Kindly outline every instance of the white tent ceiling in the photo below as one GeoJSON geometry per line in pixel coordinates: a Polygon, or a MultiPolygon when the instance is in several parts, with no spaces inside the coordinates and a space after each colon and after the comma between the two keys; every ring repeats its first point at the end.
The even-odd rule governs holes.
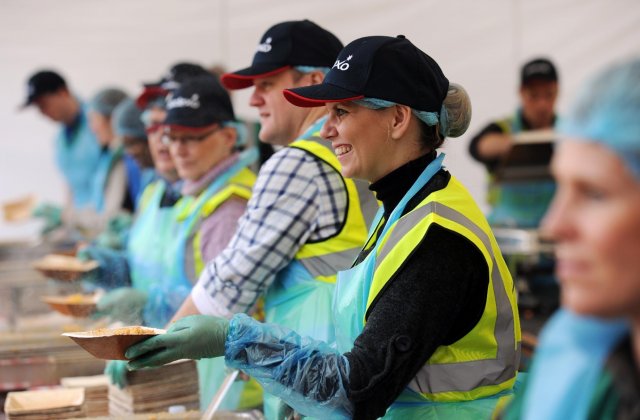
{"type": "MultiPolygon", "coordinates": [[[[269,1],[251,0],[57,0],[53,2],[37,0],[0,0],[0,62],[3,68],[0,83],[0,120],[3,136],[0,158],[0,202],[33,192],[42,200],[62,201],[62,181],[53,162],[52,139],[56,128],[32,110],[17,113],[16,108],[25,95],[25,80],[31,72],[40,67],[52,67],[61,71],[77,94],[85,98],[104,85],[119,85],[135,95],[142,81],[156,80],[174,61],[189,60],[207,64],[222,64],[229,70],[249,65],[257,41],[268,27],[279,21],[308,18],[331,30],[345,43],[364,35],[405,35],[437,60],[450,80],[461,83],[470,93],[474,107],[474,117],[467,135],[449,142],[445,148],[449,168],[465,183],[480,202],[484,200],[485,181],[483,168],[468,157],[467,144],[472,135],[492,118],[511,113],[517,104],[517,77],[520,64],[533,56],[544,55],[557,62],[561,79],[560,111],[565,108],[580,82],[599,68],[613,61],[640,54],[640,3],[636,0],[462,0],[449,2],[430,0],[273,0],[269,1]]],[[[12,226],[0,222],[0,239],[35,232],[37,225],[12,226]]],[[[246,91],[234,95],[237,113],[247,119],[256,116],[248,106],[246,91]]]]}

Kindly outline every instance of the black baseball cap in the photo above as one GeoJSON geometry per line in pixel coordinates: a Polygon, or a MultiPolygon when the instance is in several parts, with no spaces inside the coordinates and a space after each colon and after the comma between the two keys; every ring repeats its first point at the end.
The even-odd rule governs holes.
{"type": "Polygon", "coordinates": [[[254,78],[270,76],[295,66],[330,67],[343,46],[339,39],[329,31],[308,20],[300,21],[289,21],[276,24],[266,31],[260,41],[250,67],[231,73],[224,74],[221,79],[224,86],[230,89],[241,89],[251,86],[254,78]]]}
{"type": "Polygon", "coordinates": [[[28,79],[27,86],[27,97],[22,107],[26,107],[30,105],[41,96],[49,93],[53,93],[62,88],[66,88],[66,82],[59,74],[51,70],[43,70],[35,73],[28,79]]]}
{"type": "Polygon", "coordinates": [[[347,45],[339,54],[332,68],[321,84],[306,87],[284,90],[284,94],[288,101],[297,106],[304,107],[314,107],[321,106],[328,102],[340,102],[361,99],[366,97],[385,100],[408,106],[419,111],[440,112],[444,100],[447,94],[449,82],[436,62],[402,35],[395,37],[371,36],[358,39],[347,45]]]}
{"type": "Polygon", "coordinates": [[[232,104],[228,93],[213,74],[208,74],[193,77],[185,81],[176,89],[168,94],[166,100],[166,106],[167,114],[163,124],[171,128],[189,129],[198,129],[207,127],[217,123],[235,120],[232,104]]]}
{"type": "Polygon", "coordinates": [[[166,96],[171,91],[179,87],[181,83],[190,78],[202,75],[206,75],[210,73],[202,66],[194,63],[185,62],[181,62],[172,66],[167,73],[158,81],[143,84],[144,88],[143,92],[136,98],[136,103],[139,108],[145,108],[149,102],[157,98],[166,96]]]}
{"type": "Polygon", "coordinates": [[[556,68],[550,60],[543,58],[538,58],[525,63],[521,70],[521,86],[535,80],[550,81],[558,81],[558,76],[556,68]]]}

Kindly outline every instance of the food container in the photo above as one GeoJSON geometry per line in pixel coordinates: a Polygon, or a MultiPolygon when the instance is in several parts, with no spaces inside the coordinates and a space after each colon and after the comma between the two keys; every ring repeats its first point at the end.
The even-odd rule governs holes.
{"type": "Polygon", "coordinates": [[[17,222],[24,221],[29,219],[36,204],[36,197],[33,195],[28,195],[18,199],[6,202],[3,205],[4,220],[8,222],[17,222]]]}
{"type": "Polygon", "coordinates": [[[114,329],[110,329],[104,328],[92,331],[67,333],[61,334],[70,338],[96,358],[108,360],[128,360],[124,355],[125,351],[132,345],[141,341],[166,332],[165,330],[140,326],[128,326],[114,329]]]}
{"type": "Polygon", "coordinates": [[[94,294],[88,295],[76,294],[65,296],[43,296],[41,299],[49,305],[53,309],[62,314],[74,317],[81,318],[87,317],[96,311],[96,305],[99,297],[94,294]]]}
{"type": "Polygon", "coordinates": [[[99,267],[98,261],[82,261],[74,257],[54,254],[49,254],[43,258],[34,262],[33,267],[45,276],[54,279],[66,281],[73,281],[77,280],[83,275],[99,267]]]}

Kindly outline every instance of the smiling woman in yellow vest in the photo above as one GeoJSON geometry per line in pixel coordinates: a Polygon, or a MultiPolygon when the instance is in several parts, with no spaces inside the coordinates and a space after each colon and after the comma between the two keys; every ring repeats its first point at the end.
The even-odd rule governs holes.
{"type": "Polygon", "coordinates": [[[444,155],[436,152],[446,136],[457,137],[465,132],[470,120],[470,102],[462,86],[449,83],[436,62],[403,37],[374,36],[359,39],[344,47],[322,84],[283,91],[288,100],[297,106],[328,106],[329,116],[319,135],[331,141],[345,176],[367,179],[383,204],[372,226],[368,239],[350,271],[339,273],[333,308],[336,327],[336,348],[276,325],[261,324],[242,314],[229,320],[199,315],[180,320],[192,330],[190,341],[179,339],[180,331],[173,331],[128,348],[129,367],[151,366],[181,357],[197,358],[224,356],[227,365],[245,371],[303,415],[321,418],[488,418],[501,397],[510,395],[516,379],[520,350],[520,330],[514,285],[486,220],[466,189],[442,165],[444,155]]]}

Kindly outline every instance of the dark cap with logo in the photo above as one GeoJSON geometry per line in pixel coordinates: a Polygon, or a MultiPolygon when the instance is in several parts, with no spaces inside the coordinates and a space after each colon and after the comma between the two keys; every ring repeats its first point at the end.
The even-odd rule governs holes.
{"type": "Polygon", "coordinates": [[[213,74],[208,74],[189,78],[176,89],[169,93],[166,99],[166,107],[167,113],[164,124],[173,128],[190,129],[201,129],[217,123],[235,120],[232,104],[228,93],[213,74]]]}
{"type": "Polygon", "coordinates": [[[66,81],[57,73],[50,70],[43,70],[35,73],[28,79],[27,86],[27,97],[22,107],[25,107],[30,105],[41,96],[49,93],[53,93],[62,88],[66,88],[66,81]]]}
{"type": "Polygon", "coordinates": [[[145,108],[149,102],[165,96],[171,91],[179,87],[181,83],[193,77],[210,74],[205,68],[197,64],[185,62],[181,62],[174,65],[170,68],[167,74],[162,77],[159,81],[144,84],[144,91],[137,97],[136,102],[137,106],[141,108],[145,108]]]}
{"type": "Polygon", "coordinates": [[[536,80],[549,81],[558,81],[558,75],[555,67],[550,60],[543,58],[538,58],[528,62],[522,67],[521,74],[521,85],[526,85],[526,84],[536,80]]]}
{"type": "Polygon", "coordinates": [[[320,106],[328,102],[340,102],[361,99],[366,97],[385,100],[408,106],[419,111],[440,112],[443,102],[448,90],[449,82],[436,62],[429,56],[419,49],[403,36],[394,37],[371,36],[358,39],[347,45],[340,53],[331,70],[320,85],[284,90],[284,94],[288,101],[295,105],[302,107],[320,106]]]}
{"type": "Polygon", "coordinates": [[[222,83],[229,89],[241,89],[251,86],[254,78],[267,76],[278,73],[294,66],[330,67],[334,62],[336,57],[343,45],[336,36],[309,20],[289,21],[277,24],[267,30],[261,39],[250,67],[231,73],[223,74],[222,83]]]}

